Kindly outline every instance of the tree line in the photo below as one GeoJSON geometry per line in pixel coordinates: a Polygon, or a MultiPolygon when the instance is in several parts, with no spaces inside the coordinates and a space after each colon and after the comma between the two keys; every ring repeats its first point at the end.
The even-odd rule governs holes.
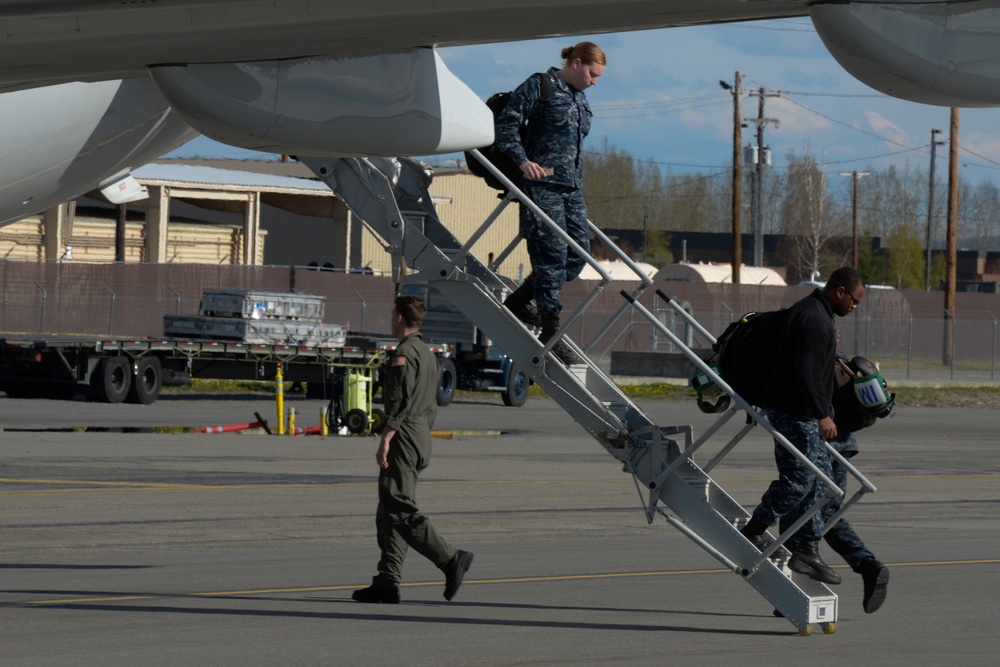
{"type": "MultiPolygon", "coordinates": [[[[584,153],[584,192],[591,219],[603,229],[645,230],[647,234],[647,261],[661,265],[670,262],[668,236],[677,232],[731,233],[731,164],[711,171],[675,173],[652,160],[641,160],[605,140],[600,147],[584,153]]],[[[851,264],[851,243],[836,242],[853,237],[853,179],[827,167],[807,144],[801,151],[789,150],[781,167],[765,167],[761,191],[762,233],[783,235],[789,240],[781,250],[781,263],[800,276],[829,275],[835,268],[851,264]]],[[[857,212],[859,235],[859,267],[870,284],[883,284],[901,288],[924,288],[930,186],[927,170],[909,165],[865,169],[858,181],[857,212]],[[873,248],[873,239],[879,239],[879,247],[873,248]]],[[[1000,190],[990,181],[973,184],[962,181],[958,189],[958,233],[962,249],[989,251],[1000,241],[1000,190]]],[[[946,228],[947,182],[934,179],[934,209],[930,216],[931,249],[944,249],[946,228]]],[[[742,225],[744,235],[750,233],[750,169],[744,169],[742,225]]],[[[931,264],[931,286],[936,287],[944,277],[944,260],[939,251],[931,264]]]]}

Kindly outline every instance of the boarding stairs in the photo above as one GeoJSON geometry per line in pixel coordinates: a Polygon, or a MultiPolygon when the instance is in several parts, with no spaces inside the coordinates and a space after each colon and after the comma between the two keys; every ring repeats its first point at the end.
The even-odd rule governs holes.
{"type": "MultiPolygon", "coordinates": [[[[509,189],[495,210],[464,244],[439,221],[428,189],[432,175],[423,164],[409,159],[305,157],[301,159],[377,237],[392,257],[393,277],[401,286],[410,282],[433,287],[468,317],[563,408],[633,476],[648,522],[660,515],[748,583],[803,634],[809,634],[816,623],[828,634],[836,630],[838,597],[823,584],[789,570],[784,542],[831,499],[844,493],[768,424],[766,420],[640,302],[640,297],[653,282],[593,224],[590,230],[635,271],[641,286],[632,293],[622,291],[622,306],[585,349],[565,334],[611,281],[610,276],[485,159],[480,159],[509,189]],[[571,314],[563,313],[561,329],[545,345],[501,303],[513,285],[495,271],[520,241],[518,236],[487,266],[470,251],[506,206],[516,201],[530,207],[596,269],[602,278],[571,314]],[[691,426],[657,426],[586,354],[631,310],[641,314],[733,399],[730,407],[697,439],[691,426]],[[739,531],[750,514],[710,477],[709,472],[757,425],[766,429],[823,479],[830,493],[761,553],[739,531]],[[699,465],[693,457],[709,442],[716,442],[735,426],[735,432],[706,463],[699,465]],[[567,366],[550,351],[560,338],[577,353],[582,363],[567,366]],[[742,424],[733,419],[739,414],[747,415],[742,424]]],[[[830,451],[861,484],[861,488],[827,524],[831,527],[863,494],[876,490],[831,447],[830,451]]],[[[666,295],[657,290],[656,296],[712,343],[715,339],[666,295]]]]}

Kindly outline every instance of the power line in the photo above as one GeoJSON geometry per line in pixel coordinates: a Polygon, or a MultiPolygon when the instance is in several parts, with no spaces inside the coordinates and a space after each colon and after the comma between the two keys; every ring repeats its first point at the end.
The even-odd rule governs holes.
{"type": "Polygon", "coordinates": [[[649,117],[690,110],[728,104],[728,100],[715,96],[707,96],[698,98],[688,98],[684,100],[643,103],[630,105],[626,104],[618,104],[606,107],[599,107],[595,105],[594,110],[607,109],[611,111],[610,116],[606,111],[600,114],[600,120],[611,119],[649,117]],[[653,107],[659,107],[659,110],[648,110],[653,107]],[[634,110],[640,111],[637,113],[629,113],[634,110]]]}
{"type": "Polygon", "coordinates": [[[975,165],[978,167],[990,169],[1000,169],[1000,162],[991,159],[979,154],[963,145],[959,143],[959,149],[985,161],[990,163],[990,165],[975,165]]]}
{"type": "Polygon", "coordinates": [[[782,90],[781,93],[785,95],[824,97],[851,98],[875,98],[884,99],[886,96],[882,94],[860,94],[838,93],[803,92],[797,91],[788,91],[782,90]]]}
{"type": "Polygon", "coordinates": [[[713,99],[717,99],[722,96],[718,93],[713,94],[668,100],[664,100],[648,102],[634,102],[604,103],[591,105],[595,110],[658,106],[679,105],[694,102],[713,99]]]}
{"type": "MultiPolygon", "coordinates": [[[[895,156],[911,152],[922,151],[927,148],[927,145],[905,149],[899,151],[864,157],[829,161],[825,160],[821,163],[817,163],[817,166],[838,165],[860,162],[895,156]]],[[[797,165],[771,165],[771,169],[789,169],[797,165]]]]}
{"type": "Polygon", "coordinates": [[[843,126],[876,139],[890,143],[912,150],[914,148],[895,140],[861,129],[843,121],[838,120],[809,107],[789,97],[784,97],[791,103],[803,109],[832,122],[843,126]]]}
{"type": "Polygon", "coordinates": [[[628,118],[639,118],[659,116],[680,111],[686,111],[728,104],[728,101],[715,101],[680,108],[666,109],[659,111],[652,111],[644,113],[621,113],[612,115],[602,114],[599,120],[610,120],[628,118]]]}
{"type": "Polygon", "coordinates": [[[589,155],[646,164],[671,167],[678,167],[708,169],[717,169],[720,165],[678,163],[649,160],[630,155],[626,157],[621,155],[604,153],[590,150],[584,150],[583,153],[589,155]]]}

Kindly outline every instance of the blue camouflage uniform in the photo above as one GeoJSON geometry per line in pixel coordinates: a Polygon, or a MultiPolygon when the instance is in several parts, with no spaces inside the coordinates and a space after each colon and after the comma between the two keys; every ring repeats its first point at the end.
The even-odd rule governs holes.
{"type": "MultiPolygon", "coordinates": [[[[774,366],[784,372],[772,376],[763,401],[767,408],[765,413],[769,423],[828,477],[833,475],[830,459],[819,431],[818,419],[830,415],[834,387],[833,370],[836,351],[836,334],[833,321],[834,313],[831,305],[821,290],[817,290],[787,309],[774,366]]],[[[753,519],[769,526],[788,514],[789,518],[801,516],[795,509],[810,507],[825,496],[826,487],[809,469],[776,441],[774,452],[779,478],[771,483],[753,514],[753,519]]],[[[818,541],[823,535],[823,511],[815,514],[785,545],[794,552],[799,545],[818,541]]]]}
{"type": "MultiPolygon", "coordinates": [[[[525,194],[580,246],[589,253],[588,216],[581,189],[583,181],[582,142],[590,131],[592,114],[583,91],[577,91],[557,76],[557,68],[550,68],[547,73],[533,75],[512,92],[509,102],[496,121],[496,146],[518,165],[530,160],[544,167],[552,168],[553,174],[543,179],[519,184],[525,194]],[[553,84],[547,101],[541,102],[541,76],[549,76],[553,84]],[[530,128],[523,144],[520,130],[526,123],[530,128]],[[534,116],[541,103],[543,108],[539,117],[534,116]]],[[[569,249],[566,243],[525,206],[520,210],[520,234],[525,239],[533,271],[527,280],[532,284],[539,315],[544,320],[557,318],[562,309],[560,298],[563,285],[579,275],[586,262],[569,249]]]]}
{"type": "MultiPolygon", "coordinates": [[[[867,560],[875,558],[875,554],[869,550],[848,521],[842,518],[823,536],[828,545],[846,561],[853,571],[860,572],[862,563],[867,560]]],[[[839,433],[836,437],[829,441],[836,451],[849,460],[859,452],[858,442],[852,433],[839,433]]],[[[832,463],[832,480],[842,489],[846,489],[847,477],[847,469],[835,459],[832,463]]],[[[842,506],[842,498],[833,498],[819,513],[822,525],[826,523],[842,506]]],[[[809,508],[801,505],[780,520],[780,529],[783,533],[794,521],[794,519],[804,514],[809,508]]]]}

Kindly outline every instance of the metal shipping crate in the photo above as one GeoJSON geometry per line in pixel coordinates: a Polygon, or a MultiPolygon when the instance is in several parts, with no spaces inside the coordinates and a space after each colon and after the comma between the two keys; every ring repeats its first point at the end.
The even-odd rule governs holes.
{"type": "Polygon", "coordinates": [[[274,292],[247,290],[212,289],[204,291],[199,314],[208,317],[281,320],[323,321],[325,297],[314,295],[289,292],[274,292]]]}
{"type": "Polygon", "coordinates": [[[286,321],[279,320],[227,318],[217,317],[165,315],[164,320],[164,336],[171,338],[232,341],[253,344],[278,345],[293,345],[314,347],[339,348],[345,345],[347,332],[344,326],[314,322],[286,321]]]}

